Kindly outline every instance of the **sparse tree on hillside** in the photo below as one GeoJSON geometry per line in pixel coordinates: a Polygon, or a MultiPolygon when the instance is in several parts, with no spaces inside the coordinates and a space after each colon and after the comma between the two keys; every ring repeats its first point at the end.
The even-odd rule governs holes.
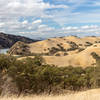
{"type": "Polygon", "coordinates": [[[35,65],[40,66],[46,63],[45,62],[45,61],[43,57],[39,55],[35,56],[33,60],[35,65]]]}

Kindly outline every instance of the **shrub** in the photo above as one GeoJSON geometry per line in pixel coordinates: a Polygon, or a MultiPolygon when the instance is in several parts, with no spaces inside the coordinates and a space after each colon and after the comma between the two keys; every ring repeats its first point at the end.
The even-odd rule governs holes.
{"type": "Polygon", "coordinates": [[[100,56],[94,52],[91,53],[92,57],[96,60],[96,66],[100,66],[100,56]]]}
{"type": "Polygon", "coordinates": [[[52,47],[49,51],[50,55],[52,55],[59,51],[60,51],[59,48],[52,47]]]}
{"type": "Polygon", "coordinates": [[[59,47],[59,51],[67,51],[60,45],[64,45],[61,43],[56,45],[59,47]]]}
{"type": "Polygon", "coordinates": [[[71,47],[72,48],[67,49],[67,51],[72,51],[78,49],[78,46],[75,42],[69,41],[69,43],[71,47]]]}
{"type": "Polygon", "coordinates": [[[41,56],[36,56],[36,57],[32,59],[33,58],[28,58],[20,61],[15,58],[10,56],[0,55],[0,67],[1,72],[5,70],[6,74],[13,78],[13,79],[16,83],[18,87],[20,92],[23,93],[32,93],[36,94],[45,93],[45,92],[49,94],[53,92],[55,93],[62,92],[62,90],[68,90],[77,91],[85,89],[95,88],[100,87],[100,67],[89,67],[84,69],[80,67],[70,67],[72,66],[66,67],[60,67],[62,68],[53,65],[49,65],[45,64],[45,62],[41,56]]]}
{"type": "Polygon", "coordinates": [[[68,55],[67,51],[65,54],[64,52],[64,56],[68,55]]]}
{"type": "Polygon", "coordinates": [[[83,48],[79,48],[78,51],[79,52],[84,51],[82,50],[86,50],[83,48]]]}
{"type": "Polygon", "coordinates": [[[34,61],[34,65],[41,66],[44,62],[45,64],[45,60],[41,57],[43,56],[38,56],[40,55],[36,56],[35,56],[33,60],[34,61]]]}
{"type": "Polygon", "coordinates": [[[89,46],[94,45],[90,42],[86,42],[85,46],[89,46]]]}
{"type": "Polygon", "coordinates": [[[5,71],[11,66],[15,63],[16,60],[17,59],[11,56],[6,55],[6,56],[2,54],[0,54],[0,71],[5,70],[5,71]]]}
{"type": "Polygon", "coordinates": [[[60,56],[60,54],[58,53],[54,56],[60,56]]]}

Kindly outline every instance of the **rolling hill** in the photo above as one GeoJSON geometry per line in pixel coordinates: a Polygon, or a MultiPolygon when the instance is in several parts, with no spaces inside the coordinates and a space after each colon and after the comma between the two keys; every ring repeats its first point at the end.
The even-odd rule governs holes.
{"type": "Polygon", "coordinates": [[[96,59],[93,58],[92,53],[96,53],[96,54],[100,55],[100,37],[85,37],[81,38],[73,36],[69,36],[69,37],[50,38],[50,39],[45,40],[33,43],[27,44],[20,42],[20,43],[18,42],[14,45],[12,47],[9,52],[12,55],[20,55],[25,54],[33,56],[37,54],[39,54],[43,55],[44,59],[45,59],[46,63],[51,64],[53,64],[59,66],[80,66],[85,67],[93,65],[94,66],[96,62],[96,59]]]}

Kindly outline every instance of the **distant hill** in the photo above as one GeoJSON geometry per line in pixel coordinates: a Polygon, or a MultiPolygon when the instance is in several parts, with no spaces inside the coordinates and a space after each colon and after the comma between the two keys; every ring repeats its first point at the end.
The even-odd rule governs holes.
{"type": "Polygon", "coordinates": [[[9,48],[17,42],[19,41],[23,42],[28,43],[36,42],[38,40],[33,40],[22,36],[18,36],[9,34],[7,34],[0,32],[0,48],[9,48]]]}
{"type": "Polygon", "coordinates": [[[18,42],[14,45],[12,47],[9,51],[10,54],[15,55],[24,55],[24,54],[28,55],[28,54],[32,56],[39,54],[43,55],[43,56],[48,64],[53,64],[59,66],[80,66],[85,67],[93,65],[94,66],[96,62],[96,58],[95,60],[91,54],[93,53],[93,52],[99,55],[100,57],[100,37],[86,37],[80,38],[73,36],[69,36],[67,37],[51,38],[46,40],[40,41],[33,43],[27,44],[20,42],[18,42]]]}

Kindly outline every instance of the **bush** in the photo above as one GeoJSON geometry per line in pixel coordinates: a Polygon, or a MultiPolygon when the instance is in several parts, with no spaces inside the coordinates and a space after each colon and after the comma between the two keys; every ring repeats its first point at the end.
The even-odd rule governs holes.
{"type": "Polygon", "coordinates": [[[94,45],[90,42],[86,42],[85,46],[89,46],[94,45]]]}
{"type": "Polygon", "coordinates": [[[58,53],[54,56],[60,56],[60,54],[58,53]]]}
{"type": "Polygon", "coordinates": [[[62,92],[62,90],[68,90],[77,91],[85,89],[95,88],[100,87],[100,67],[89,67],[84,69],[80,67],[75,67],[75,68],[70,66],[68,67],[60,67],[62,68],[53,65],[49,65],[45,64],[45,63],[44,59],[40,56],[36,56],[36,57],[32,59],[33,58],[28,58],[20,61],[15,58],[10,56],[0,55],[0,67],[1,72],[7,72],[4,74],[8,74],[10,77],[14,78],[13,79],[16,83],[19,89],[20,93],[32,93],[36,94],[45,93],[45,92],[49,94],[53,92],[55,93],[62,92]]]}
{"type": "Polygon", "coordinates": [[[49,51],[49,54],[52,55],[59,51],[59,48],[52,47],[49,51]]]}
{"type": "Polygon", "coordinates": [[[67,49],[67,51],[72,51],[78,49],[79,47],[75,42],[69,41],[69,43],[71,47],[72,48],[67,49]]]}
{"type": "Polygon", "coordinates": [[[0,54],[0,71],[4,71],[5,69],[5,71],[11,66],[15,63],[16,60],[17,59],[11,56],[7,56],[6,54],[6,56],[2,54],[0,54]]]}
{"type": "Polygon", "coordinates": [[[78,51],[79,52],[84,51],[82,50],[86,50],[83,48],[79,48],[78,51]]]}

